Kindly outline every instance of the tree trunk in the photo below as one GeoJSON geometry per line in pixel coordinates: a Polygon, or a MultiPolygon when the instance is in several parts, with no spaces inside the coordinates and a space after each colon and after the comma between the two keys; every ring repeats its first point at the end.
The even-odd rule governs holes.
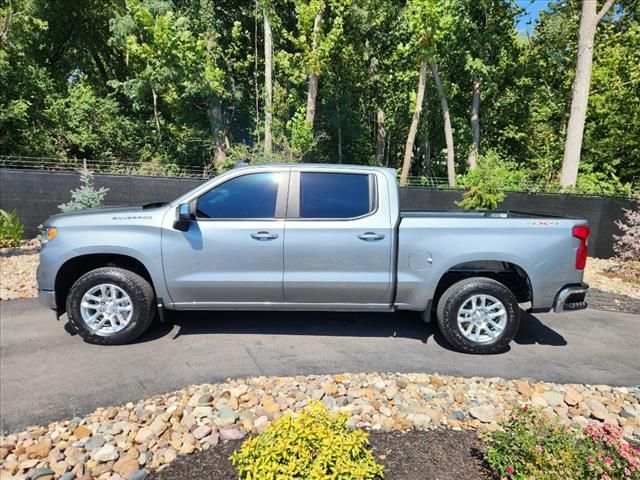
{"type": "Polygon", "coordinates": [[[337,147],[338,151],[338,163],[343,164],[343,142],[342,133],[341,116],[341,112],[339,102],[336,96],[336,103],[337,123],[337,127],[338,143],[337,147]]]}
{"type": "Polygon", "coordinates": [[[153,108],[154,116],[156,127],[156,131],[159,136],[160,134],[160,128],[159,115],[157,101],[158,97],[156,92],[154,88],[153,87],[151,88],[153,103],[153,108]]]}
{"type": "Polygon", "coordinates": [[[469,170],[474,170],[477,165],[477,159],[479,150],[480,136],[480,121],[479,117],[480,103],[481,89],[480,91],[481,83],[479,80],[474,80],[472,88],[472,100],[471,115],[470,119],[472,135],[471,149],[468,158],[468,164],[469,170]]]}
{"type": "Polygon", "coordinates": [[[264,151],[265,155],[271,155],[272,151],[272,94],[273,90],[272,85],[272,57],[273,53],[272,42],[272,36],[271,27],[266,9],[264,12],[264,44],[265,66],[265,120],[264,151]]]}
{"type": "Polygon", "coordinates": [[[447,149],[447,172],[449,187],[456,187],[454,146],[452,130],[449,110],[447,98],[445,93],[435,61],[431,59],[430,64],[434,80],[441,102],[442,113],[444,122],[444,130],[447,149]]]}
{"type": "Polygon", "coordinates": [[[431,143],[429,139],[429,129],[428,122],[425,122],[425,158],[424,165],[425,173],[427,177],[431,177],[431,143]]]}
{"type": "Polygon", "coordinates": [[[226,136],[223,132],[223,120],[222,109],[219,103],[212,100],[210,102],[210,127],[216,151],[214,159],[214,167],[217,173],[221,173],[224,169],[226,161],[226,155],[225,150],[228,140],[226,136]]]}
{"type": "MultiPolygon", "coordinates": [[[[308,89],[306,113],[305,120],[312,125],[314,123],[316,107],[316,100],[318,88],[319,76],[319,72],[314,66],[312,70],[309,74],[308,89]]],[[[312,51],[315,55],[317,49],[318,39],[322,17],[322,10],[317,13],[314,21],[312,45],[312,51]]]]}
{"type": "Polygon", "coordinates": [[[259,61],[258,52],[258,11],[259,13],[258,1],[256,0],[255,3],[254,28],[254,70],[253,74],[254,80],[255,109],[255,127],[256,137],[258,137],[258,130],[260,119],[259,121],[260,116],[259,112],[260,102],[260,92],[258,78],[258,65],[259,61]]]}
{"type": "Polygon", "coordinates": [[[414,144],[420,118],[426,82],[426,63],[423,62],[420,67],[419,79],[416,99],[416,103],[412,121],[405,146],[405,150],[402,170],[401,173],[400,186],[405,186],[410,172],[414,144]]]}
{"type": "Polygon", "coordinates": [[[377,137],[376,160],[378,165],[383,165],[385,158],[384,156],[385,152],[385,142],[387,133],[385,128],[385,124],[384,111],[380,108],[378,108],[377,113],[377,137]]]}
{"type": "Polygon", "coordinates": [[[616,0],[607,0],[601,10],[597,13],[597,0],[583,2],[580,23],[576,69],[572,93],[571,111],[567,127],[567,133],[560,182],[562,188],[574,187],[577,180],[588,102],[592,66],[594,42],[597,25],[611,7],[616,0]]]}

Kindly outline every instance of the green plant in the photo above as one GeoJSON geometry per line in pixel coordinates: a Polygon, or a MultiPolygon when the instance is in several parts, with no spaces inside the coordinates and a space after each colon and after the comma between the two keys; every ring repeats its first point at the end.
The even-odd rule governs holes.
{"type": "Polygon", "coordinates": [[[485,459],[502,479],[527,480],[611,480],[615,479],[634,480],[640,479],[640,452],[623,440],[623,432],[619,427],[605,424],[590,424],[581,432],[562,425],[555,419],[551,419],[536,409],[525,406],[515,410],[511,416],[500,423],[501,428],[488,436],[485,459]]]}
{"type": "Polygon", "coordinates": [[[477,167],[458,180],[460,186],[467,189],[463,196],[463,200],[455,203],[465,209],[482,210],[493,210],[504,200],[506,190],[522,190],[522,185],[527,175],[513,163],[503,160],[495,150],[490,150],[485,154],[479,157],[477,167]]]}
{"type": "Polygon", "coordinates": [[[20,221],[16,209],[10,213],[0,209],[0,247],[16,247],[20,246],[24,232],[24,227],[20,221]]]}
{"type": "Polygon", "coordinates": [[[352,430],[347,427],[347,416],[343,414],[331,414],[321,402],[315,402],[310,404],[296,416],[289,414],[279,418],[263,433],[245,441],[239,451],[234,452],[231,459],[236,468],[239,478],[247,480],[333,479],[370,479],[382,475],[383,467],[375,461],[374,455],[368,447],[368,434],[361,430],[352,430]]]}
{"type": "Polygon", "coordinates": [[[609,424],[590,424],[585,429],[585,435],[580,439],[583,447],[583,463],[584,469],[582,478],[596,478],[606,480],[620,479],[629,480],[640,480],[640,452],[623,439],[623,431],[620,427],[609,424]]]}
{"type": "Polygon", "coordinates": [[[503,478],[523,480],[536,479],[554,480],[577,479],[580,456],[575,435],[567,428],[541,414],[538,410],[526,406],[517,410],[507,419],[501,423],[502,429],[491,434],[488,440],[488,450],[485,458],[489,465],[503,478]]]}
{"type": "Polygon", "coordinates": [[[85,161],[80,172],[81,187],[71,191],[72,200],[57,207],[63,212],[69,212],[91,208],[96,208],[102,206],[105,196],[109,189],[103,187],[99,189],[95,189],[93,182],[93,173],[88,169],[85,161]]]}
{"type": "Polygon", "coordinates": [[[620,260],[627,260],[631,261],[640,259],[640,194],[637,195],[636,202],[636,209],[623,209],[624,215],[624,221],[615,221],[616,225],[621,231],[621,235],[614,235],[614,250],[620,260]]]}

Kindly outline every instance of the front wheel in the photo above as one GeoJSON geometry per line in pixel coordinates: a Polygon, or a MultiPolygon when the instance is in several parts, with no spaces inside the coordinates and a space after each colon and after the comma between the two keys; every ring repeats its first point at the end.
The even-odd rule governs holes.
{"type": "Polygon", "coordinates": [[[93,270],[80,277],[72,286],[67,297],[67,315],[70,323],[84,340],[90,343],[106,345],[116,345],[130,343],[144,333],[151,323],[154,316],[154,292],[149,282],[139,275],[128,270],[114,267],[105,267],[93,270]]]}
{"type": "Polygon", "coordinates": [[[498,353],[505,350],[517,333],[520,322],[520,310],[516,299],[512,292],[504,285],[492,279],[483,277],[474,277],[459,281],[448,288],[439,299],[437,309],[438,325],[443,335],[453,347],[462,352],[484,354],[498,353]]]}

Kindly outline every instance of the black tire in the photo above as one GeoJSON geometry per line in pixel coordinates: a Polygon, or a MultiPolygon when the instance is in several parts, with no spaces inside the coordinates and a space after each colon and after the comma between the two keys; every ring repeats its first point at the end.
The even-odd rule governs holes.
{"type": "Polygon", "coordinates": [[[149,282],[139,275],[129,270],[113,267],[105,267],[93,270],[80,277],[72,286],[67,297],[66,306],[68,320],[71,325],[86,342],[101,345],[118,345],[131,343],[146,331],[152,322],[156,312],[154,305],[155,295],[152,287],[149,282]],[[89,289],[104,283],[114,284],[119,287],[129,295],[133,309],[132,317],[126,327],[120,331],[109,335],[99,335],[84,322],[81,312],[81,302],[84,295],[89,289]]]}
{"type": "Polygon", "coordinates": [[[464,353],[483,354],[492,354],[504,351],[515,336],[519,328],[520,322],[520,309],[514,294],[502,283],[486,277],[472,277],[460,281],[452,285],[443,293],[438,302],[437,309],[438,324],[441,332],[448,342],[456,349],[464,353]],[[478,343],[464,336],[459,327],[457,319],[458,311],[468,299],[477,294],[485,294],[493,296],[503,304],[507,314],[506,325],[502,333],[492,340],[484,343],[478,343]]]}

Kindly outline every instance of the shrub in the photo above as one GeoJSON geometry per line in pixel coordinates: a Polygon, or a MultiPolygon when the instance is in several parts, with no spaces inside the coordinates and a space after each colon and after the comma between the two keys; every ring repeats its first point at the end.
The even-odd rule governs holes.
{"type": "Polygon", "coordinates": [[[575,436],[571,431],[557,422],[553,421],[542,415],[538,411],[525,406],[517,410],[505,421],[501,423],[502,429],[495,432],[489,437],[486,459],[489,465],[502,477],[513,479],[547,479],[552,480],[576,479],[576,467],[579,463],[580,457],[575,436]]]}
{"type": "Polygon", "coordinates": [[[635,480],[640,479],[640,450],[634,449],[623,438],[623,432],[620,427],[608,424],[590,424],[585,429],[585,437],[581,440],[584,446],[583,457],[583,465],[586,467],[582,478],[596,478],[606,480],[620,479],[629,480],[635,480]]]}
{"type": "Polygon", "coordinates": [[[506,420],[501,423],[501,429],[491,434],[488,438],[486,460],[502,479],[533,480],[611,480],[615,479],[640,480],[640,452],[632,448],[623,438],[623,431],[617,426],[601,424],[591,424],[581,432],[566,427],[535,410],[526,406],[517,410],[506,420]]]}
{"type": "Polygon", "coordinates": [[[263,433],[245,441],[240,450],[234,453],[231,458],[240,479],[263,480],[317,479],[333,478],[346,480],[369,479],[382,475],[383,467],[377,463],[368,445],[368,434],[361,430],[352,430],[347,427],[347,416],[343,414],[330,414],[322,403],[315,402],[310,404],[296,416],[290,414],[279,418],[263,433]]]}
{"type": "Polygon", "coordinates": [[[93,173],[88,169],[85,161],[80,172],[81,187],[71,191],[72,200],[66,203],[59,205],[58,208],[63,212],[69,212],[92,208],[96,208],[102,206],[105,196],[109,189],[103,187],[97,190],[93,184],[93,173]]]}
{"type": "Polygon", "coordinates": [[[467,189],[462,201],[455,203],[465,209],[484,210],[493,210],[504,200],[506,190],[521,190],[526,176],[525,172],[518,169],[514,163],[503,160],[495,150],[489,150],[486,154],[479,157],[477,167],[458,180],[459,186],[467,189]]]}
{"type": "Polygon", "coordinates": [[[20,221],[16,210],[10,213],[0,209],[0,247],[17,247],[21,244],[24,232],[24,227],[20,221]]]}
{"type": "Polygon", "coordinates": [[[614,250],[619,258],[623,260],[636,260],[640,259],[640,193],[637,199],[637,207],[635,210],[629,209],[624,209],[625,222],[617,221],[616,224],[623,234],[614,236],[615,243],[614,250]]]}

